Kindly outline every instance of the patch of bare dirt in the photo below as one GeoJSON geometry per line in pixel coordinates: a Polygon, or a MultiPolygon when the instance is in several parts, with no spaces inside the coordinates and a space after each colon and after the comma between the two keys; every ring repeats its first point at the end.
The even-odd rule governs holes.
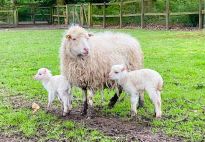
{"type": "MultiPolygon", "coordinates": [[[[106,135],[112,137],[118,141],[130,141],[151,142],[171,142],[184,141],[180,138],[174,137],[169,137],[164,134],[160,132],[154,134],[151,129],[151,126],[149,125],[149,121],[140,120],[132,121],[127,120],[123,120],[119,118],[109,117],[102,116],[102,113],[100,109],[96,110],[96,114],[93,119],[88,119],[84,116],[81,115],[80,110],[81,109],[73,109],[69,115],[65,117],[61,117],[61,112],[60,108],[56,108],[50,112],[54,115],[59,116],[60,119],[67,120],[71,120],[81,124],[89,128],[98,130],[102,132],[106,135]]],[[[31,109],[31,104],[33,103],[28,101],[23,98],[21,94],[16,94],[18,95],[5,97],[10,99],[5,99],[11,103],[14,109],[25,108],[31,109]]],[[[1,135],[0,133],[0,142],[4,142],[23,141],[33,141],[31,138],[31,140],[18,135],[9,136],[2,133],[1,135]]],[[[40,104],[42,109],[45,109],[46,104],[40,104]]],[[[0,88],[0,93],[2,93],[1,90],[0,88]]]]}

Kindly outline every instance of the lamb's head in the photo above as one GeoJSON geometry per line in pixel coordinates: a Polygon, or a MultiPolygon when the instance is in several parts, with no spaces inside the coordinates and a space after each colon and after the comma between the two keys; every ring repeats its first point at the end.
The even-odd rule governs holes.
{"type": "Polygon", "coordinates": [[[111,68],[111,70],[109,74],[109,78],[112,80],[118,80],[124,77],[124,75],[127,73],[127,69],[125,65],[113,65],[111,68]]]}
{"type": "Polygon", "coordinates": [[[77,57],[81,57],[88,56],[90,52],[90,45],[91,47],[89,40],[89,39],[92,35],[88,33],[85,29],[79,26],[74,26],[70,27],[66,34],[66,38],[67,42],[66,47],[66,52],[68,52],[72,54],[72,56],[77,57]]]}
{"type": "Polygon", "coordinates": [[[42,68],[40,69],[39,69],[37,73],[34,77],[35,80],[44,81],[42,80],[47,80],[52,76],[51,71],[46,68],[42,68]]]}

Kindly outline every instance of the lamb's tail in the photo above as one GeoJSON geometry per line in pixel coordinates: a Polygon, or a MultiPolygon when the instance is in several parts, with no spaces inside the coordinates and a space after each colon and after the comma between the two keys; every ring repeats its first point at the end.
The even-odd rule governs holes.
{"type": "Polygon", "coordinates": [[[158,91],[162,91],[163,86],[163,82],[162,77],[158,83],[157,88],[158,91]]]}

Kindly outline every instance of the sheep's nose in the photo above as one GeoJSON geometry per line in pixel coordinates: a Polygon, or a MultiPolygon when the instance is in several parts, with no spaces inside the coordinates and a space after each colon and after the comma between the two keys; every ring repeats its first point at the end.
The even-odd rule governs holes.
{"type": "Polygon", "coordinates": [[[86,48],[82,49],[87,52],[88,52],[88,49],[86,48]]]}

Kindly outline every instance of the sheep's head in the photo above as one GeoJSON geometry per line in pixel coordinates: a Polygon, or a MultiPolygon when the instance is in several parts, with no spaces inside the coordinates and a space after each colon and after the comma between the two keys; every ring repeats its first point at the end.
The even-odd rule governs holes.
{"type": "Polygon", "coordinates": [[[81,57],[88,56],[90,51],[90,46],[89,39],[92,35],[88,33],[85,29],[79,26],[72,26],[72,28],[71,26],[66,34],[67,45],[68,44],[66,47],[68,49],[67,51],[71,53],[73,56],[77,57],[81,57]]]}
{"type": "Polygon", "coordinates": [[[109,74],[109,78],[112,80],[118,80],[123,77],[126,72],[127,72],[127,67],[126,69],[125,65],[113,65],[109,74]]]}
{"type": "Polygon", "coordinates": [[[34,77],[35,80],[40,80],[40,81],[49,79],[52,75],[50,70],[49,70],[46,68],[43,68],[39,69],[37,73],[34,77]]]}

